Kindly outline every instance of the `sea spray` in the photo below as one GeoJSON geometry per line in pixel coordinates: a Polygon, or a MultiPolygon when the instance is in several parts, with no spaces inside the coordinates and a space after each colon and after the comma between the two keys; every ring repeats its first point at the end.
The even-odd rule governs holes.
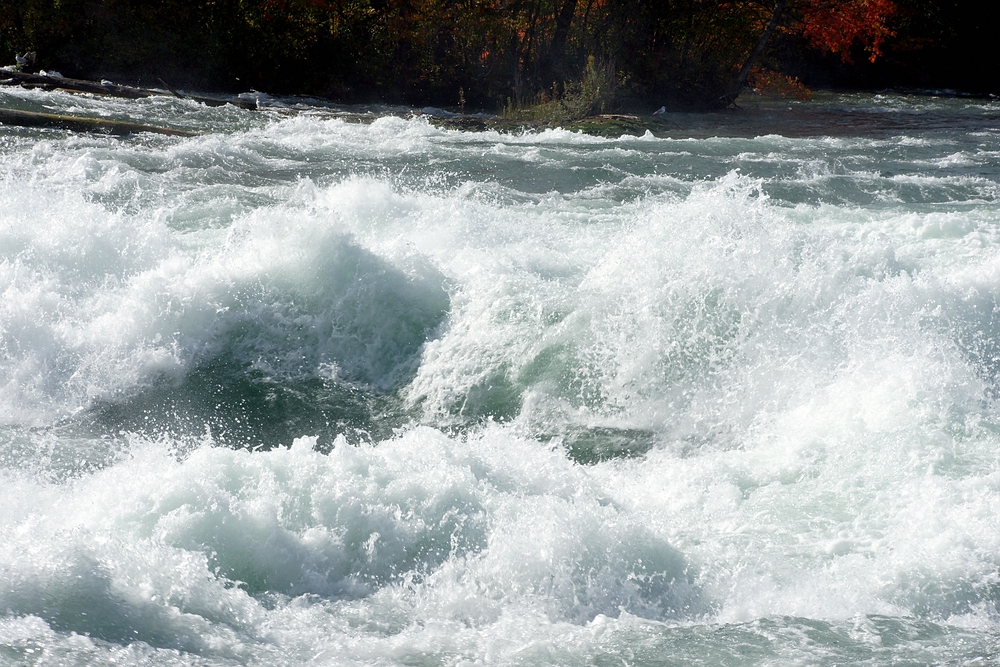
{"type": "Polygon", "coordinates": [[[812,106],[749,110],[745,136],[602,139],[556,129],[512,134],[445,131],[420,118],[385,117],[363,125],[319,111],[206,109],[182,100],[115,101],[22,90],[3,94],[17,105],[135,114],[142,123],[201,123],[202,137],[81,137],[50,130],[5,130],[0,140],[0,627],[0,663],[247,664],[925,664],[993,661],[999,656],[1000,488],[997,395],[997,139],[994,102],[824,95],[812,106]],[[826,130],[782,137],[768,114],[781,116],[792,135],[819,110],[826,130]],[[847,103],[875,119],[861,133],[847,103]]]}

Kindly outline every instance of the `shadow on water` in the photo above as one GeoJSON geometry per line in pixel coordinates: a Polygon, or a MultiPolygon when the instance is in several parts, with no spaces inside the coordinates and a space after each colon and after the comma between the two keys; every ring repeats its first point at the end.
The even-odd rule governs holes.
{"type": "MultiPolygon", "coordinates": [[[[588,408],[598,413],[604,408],[604,400],[598,383],[591,378],[591,372],[570,346],[556,345],[545,349],[516,374],[508,365],[503,365],[466,390],[464,394],[450,406],[451,416],[459,421],[453,429],[457,434],[487,422],[511,422],[521,415],[525,393],[533,391],[557,397],[570,405],[588,408]]],[[[531,434],[543,443],[559,442],[570,460],[583,465],[591,465],[612,459],[641,457],[655,445],[655,432],[641,429],[565,424],[555,430],[544,426],[531,434]]]]}
{"type": "Polygon", "coordinates": [[[167,434],[174,437],[195,437],[209,433],[216,442],[227,446],[266,449],[289,444],[302,435],[317,436],[318,449],[328,450],[337,436],[342,435],[350,442],[377,441],[388,437],[411,418],[395,394],[380,394],[362,386],[319,378],[290,382],[281,382],[231,362],[220,361],[201,367],[185,377],[182,383],[161,382],[126,400],[102,403],[93,407],[77,425],[102,433],[132,432],[152,436],[167,434]]]}
{"type": "Polygon", "coordinates": [[[575,462],[584,465],[592,465],[614,459],[642,457],[654,447],[657,435],[651,431],[638,429],[603,427],[593,427],[562,435],[562,440],[566,455],[575,462]]]}
{"type": "MultiPolygon", "coordinates": [[[[459,434],[489,422],[504,423],[514,421],[521,413],[525,392],[540,389],[554,393],[566,401],[588,403],[599,411],[601,407],[599,399],[583,401],[579,398],[589,392],[577,378],[564,382],[551,382],[551,377],[524,372],[515,378],[506,366],[501,368],[467,389],[461,399],[451,406],[451,417],[458,420],[449,430],[459,434]]],[[[642,429],[599,426],[566,425],[555,432],[547,429],[533,432],[532,436],[545,443],[559,441],[569,459],[583,465],[591,465],[612,459],[641,457],[656,445],[656,432],[642,429]]],[[[564,375],[572,375],[571,370],[561,369],[564,375]]]]}

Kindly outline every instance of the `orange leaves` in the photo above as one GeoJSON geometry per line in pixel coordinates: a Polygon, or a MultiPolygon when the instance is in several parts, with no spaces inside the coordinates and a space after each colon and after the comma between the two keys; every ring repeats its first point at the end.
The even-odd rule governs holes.
{"type": "Polygon", "coordinates": [[[813,94],[799,79],[764,67],[754,66],[749,73],[748,82],[755,92],[763,97],[776,98],[785,98],[790,97],[804,101],[811,99],[813,94]]]}
{"type": "Polygon", "coordinates": [[[802,32],[811,45],[824,51],[840,55],[844,62],[851,62],[850,49],[857,42],[863,44],[873,63],[881,53],[881,45],[886,38],[895,35],[886,22],[896,9],[895,4],[890,0],[807,0],[802,8],[802,32]]]}

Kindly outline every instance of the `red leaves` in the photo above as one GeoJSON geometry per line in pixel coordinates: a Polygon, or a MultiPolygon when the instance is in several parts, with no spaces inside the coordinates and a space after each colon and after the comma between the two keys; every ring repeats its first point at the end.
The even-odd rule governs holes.
{"type": "Polygon", "coordinates": [[[895,4],[890,0],[805,0],[802,9],[802,32],[811,45],[823,51],[840,55],[844,62],[851,62],[850,49],[857,42],[862,44],[873,62],[881,53],[881,44],[886,38],[895,35],[886,22],[896,9],[895,4]]]}
{"type": "Polygon", "coordinates": [[[617,66],[629,77],[636,94],[674,95],[679,99],[718,104],[747,81],[734,82],[734,75],[748,76],[743,65],[763,59],[748,81],[763,94],[804,98],[809,94],[800,82],[764,68],[763,63],[780,69],[780,58],[769,58],[764,49],[774,30],[803,39],[808,46],[838,55],[846,62],[863,50],[873,61],[893,33],[890,26],[898,0],[210,0],[238,5],[258,51],[269,54],[262,64],[311,61],[319,80],[343,82],[342,89],[404,91],[414,97],[448,94],[460,88],[478,104],[508,97],[530,99],[552,89],[554,80],[560,90],[581,76],[587,56],[615,58],[617,66]],[[336,54],[336,58],[324,62],[325,54],[336,54]]]}

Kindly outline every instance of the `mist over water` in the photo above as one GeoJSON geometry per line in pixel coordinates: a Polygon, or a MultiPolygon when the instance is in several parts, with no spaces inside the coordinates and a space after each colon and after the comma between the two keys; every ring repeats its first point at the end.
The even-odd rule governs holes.
{"type": "Polygon", "coordinates": [[[981,665],[1000,660],[1000,111],[997,102],[893,96],[820,96],[816,102],[765,105],[735,114],[676,119],[676,136],[603,139],[556,129],[515,135],[438,129],[425,118],[380,117],[365,125],[335,112],[275,103],[256,113],[165,98],[126,102],[30,91],[2,91],[4,106],[117,117],[204,131],[198,138],[114,137],[0,127],[0,664],[316,665],[981,665]]]}

